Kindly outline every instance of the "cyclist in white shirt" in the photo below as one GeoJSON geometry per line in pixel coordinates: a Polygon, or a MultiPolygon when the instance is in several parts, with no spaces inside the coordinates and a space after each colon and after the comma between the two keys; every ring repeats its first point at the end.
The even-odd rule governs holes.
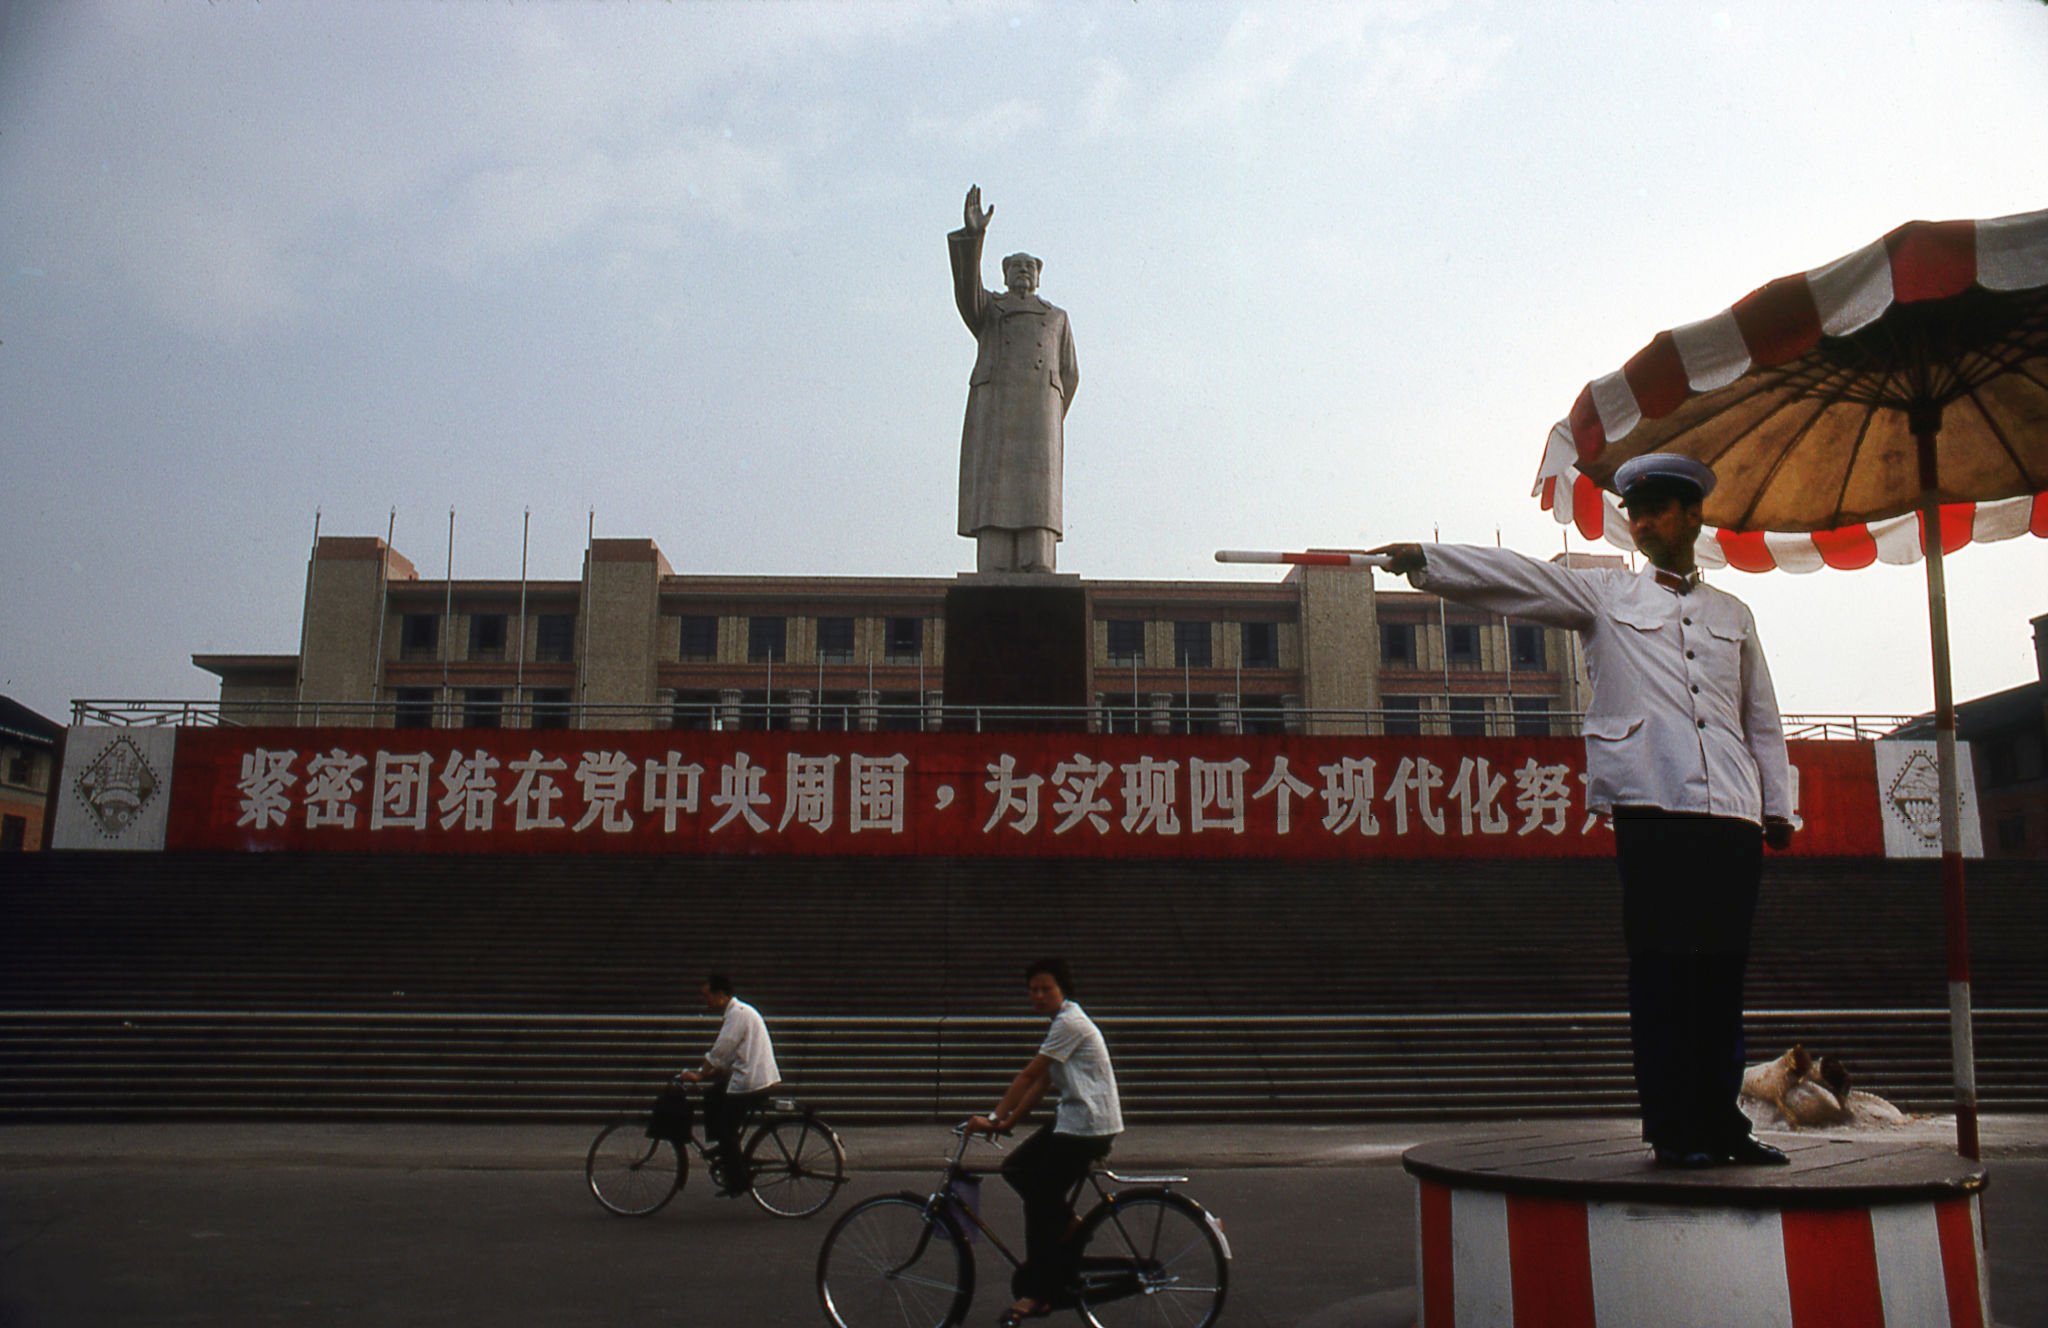
{"type": "Polygon", "coordinates": [[[762,1016],[753,1006],[734,997],[731,980],[721,973],[711,973],[700,989],[706,1009],[723,1016],[720,1031],[712,1047],[703,1055],[702,1068],[676,1076],[685,1083],[706,1083],[704,1102],[706,1132],[713,1142],[712,1166],[723,1196],[746,1192],[738,1135],[744,1120],[763,1105],[780,1079],[771,1039],[762,1016]]]}
{"type": "Polygon", "coordinates": [[[1067,1240],[1073,1220],[1072,1193],[1092,1165],[1109,1154],[1115,1136],[1124,1130],[1114,1071],[1100,1029],[1070,997],[1073,983],[1064,959],[1048,958],[1033,962],[1025,971],[1031,1009],[1052,1019],[1038,1053],[1016,1076],[993,1112],[969,1120],[969,1132],[1008,1133],[1052,1088],[1060,1095],[1054,1120],[1042,1126],[1006,1159],[1002,1175],[1025,1202],[1026,1259],[1013,1279],[1014,1304],[1000,1320],[1005,1326],[1048,1314],[1071,1275],[1073,1251],[1067,1240]]]}

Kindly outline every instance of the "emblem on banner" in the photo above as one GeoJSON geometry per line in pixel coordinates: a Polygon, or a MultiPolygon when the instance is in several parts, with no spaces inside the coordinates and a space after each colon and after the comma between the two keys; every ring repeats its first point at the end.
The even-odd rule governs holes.
{"type": "Polygon", "coordinates": [[[161,781],[145,755],[125,735],[110,742],[79,776],[75,787],[80,800],[102,833],[110,837],[119,837],[140,817],[143,811],[158,794],[161,781]]]}
{"type": "MultiPolygon", "coordinates": [[[[1940,780],[1936,743],[1886,739],[1875,744],[1877,785],[1887,857],[1939,857],[1942,851],[1940,821],[1940,780]]],[[[1958,793],[1961,845],[1965,857],[1981,857],[1983,853],[1973,769],[1968,744],[1958,742],[1958,793]]]]}
{"type": "Polygon", "coordinates": [[[1925,751],[1910,752],[1885,791],[1887,802],[1897,820],[1927,848],[1938,850],[1940,845],[1939,786],[1938,767],[1925,751]]]}

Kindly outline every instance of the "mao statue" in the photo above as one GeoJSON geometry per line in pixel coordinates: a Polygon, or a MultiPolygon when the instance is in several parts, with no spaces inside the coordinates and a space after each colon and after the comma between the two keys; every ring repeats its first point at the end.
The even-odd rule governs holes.
{"type": "Polygon", "coordinates": [[[978,185],[966,194],[963,228],[947,236],[957,305],[977,343],[961,443],[958,534],[976,539],[976,572],[1051,572],[1055,565],[1055,546],[1062,536],[1063,420],[1079,383],[1078,363],[1066,313],[1036,294],[1042,262],[1029,254],[1014,253],[1001,261],[1006,289],[998,295],[981,287],[982,244],[994,207],[982,208],[978,185]]]}

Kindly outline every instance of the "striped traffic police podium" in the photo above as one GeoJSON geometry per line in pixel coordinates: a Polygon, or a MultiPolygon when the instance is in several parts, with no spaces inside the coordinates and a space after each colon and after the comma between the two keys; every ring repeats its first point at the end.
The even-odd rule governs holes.
{"type": "Polygon", "coordinates": [[[1979,1198],[1984,1168],[1945,1150],[1872,1138],[1807,1134],[1771,1137],[1792,1159],[1791,1166],[1675,1170],[1654,1166],[1633,1122],[1588,1123],[1532,1124],[1487,1137],[1415,1146],[1403,1158],[1418,1187],[1418,1317],[1421,1328],[1681,1328],[1857,1326],[1861,1328],[1990,1328],[1979,1198]]]}

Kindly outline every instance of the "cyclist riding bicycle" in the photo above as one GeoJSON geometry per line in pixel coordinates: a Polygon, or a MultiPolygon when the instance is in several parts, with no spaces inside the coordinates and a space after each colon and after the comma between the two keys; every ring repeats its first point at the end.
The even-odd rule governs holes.
{"type": "Polygon", "coordinates": [[[739,1141],[740,1129],[748,1117],[765,1105],[772,1091],[781,1081],[766,1023],[753,1005],[734,997],[732,983],[725,974],[715,972],[708,975],[700,990],[706,1009],[722,1015],[721,1029],[712,1047],[703,1056],[701,1069],[681,1072],[676,1078],[685,1083],[705,1083],[704,1106],[706,1132],[713,1142],[711,1161],[720,1196],[730,1197],[749,1192],[739,1141]]]}
{"type": "Polygon", "coordinates": [[[966,1127],[972,1133],[1005,1134],[1053,1088],[1060,1093],[1054,1121],[1042,1126],[1003,1163],[1003,1176],[1025,1203],[1026,1258],[1012,1282],[1016,1301],[999,1322],[1013,1326],[1025,1319],[1049,1315],[1074,1272],[1075,1253],[1068,1239],[1074,1216],[1071,1197],[1093,1164],[1107,1157],[1123,1125],[1115,1076],[1103,1036],[1079,1005],[1069,998],[1074,985],[1064,959],[1047,957],[1026,967],[1027,991],[1032,1010],[1052,1019],[1037,1055],[1018,1073],[991,1114],[971,1118],[966,1127]]]}

